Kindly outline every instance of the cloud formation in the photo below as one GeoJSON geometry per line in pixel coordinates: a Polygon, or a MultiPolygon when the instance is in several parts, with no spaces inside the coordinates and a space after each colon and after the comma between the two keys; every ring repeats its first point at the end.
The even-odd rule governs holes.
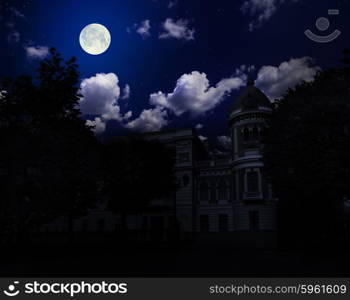
{"type": "Polygon", "coordinates": [[[202,124],[198,124],[194,127],[198,130],[200,130],[204,127],[203,126],[202,124]]]}
{"type": "Polygon", "coordinates": [[[129,99],[131,94],[131,90],[129,85],[127,83],[123,89],[123,92],[121,97],[119,98],[124,100],[126,99],[129,99]]]}
{"type": "Polygon", "coordinates": [[[230,136],[222,135],[220,136],[218,136],[217,139],[219,143],[219,144],[223,149],[228,150],[232,148],[232,140],[230,136]]]}
{"type": "Polygon", "coordinates": [[[167,4],[168,9],[172,9],[173,8],[177,5],[178,1],[179,0],[171,0],[168,2],[168,6],[167,4]]]}
{"type": "Polygon", "coordinates": [[[266,95],[272,100],[282,97],[289,88],[294,88],[295,86],[303,81],[309,82],[313,81],[315,76],[321,69],[315,65],[313,60],[309,57],[304,57],[300,58],[293,58],[288,61],[283,62],[278,66],[263,66],[258,72],[256,82],[256,86],[263,90],[266,95]]]}
{"type": "Polygon", "coordinates": [[[188,27],[189,21],[187,20],[180,19],[176,21],[170,18],[168,18],[161,24],[163,31],[159,36],[160,39],[168,39],[173,38],[187,41],[194,40],[194,36],[195,30],[188,27]]]}
{"type": "Polygon", "coordinates": [[[102,121],[103,120],[99,117],[97,117],[93,120],[88,120],[86,121],[86,125],[94,127],[92,129],[95,135],[99,135],[103,133],[105,131],[106,127],[106,122],[102,121]]]}
{"type": "MultiPolygon", "coordinates": [[[[8,43],[16,43],[20,42],[21,36],[20,32],[17,28],[17,22],[25,20],[25,17],[23,13],[22,13],[16,8],[12,6],[8,6],[4,9],[8,11],[7,15],[2,22],[5,26],[6,30],[6,35],[7,35],[6,39],[8,43]]],[[[0,19],[2,19],[3,12],[1,12],[2,7],[0,5],[0,19]]]]}
{"type": "Polygon", "coordinates": [[[49,48],[45,46],[27,46],[29,47],[25,47],[26,53],[28,58],[33,59],[43,59],[47,56],[49,55],[49,48]]]}
{"type": "Polygon", "coordinates": [[[164,108],[157,106],[157,107],[149,109],[145,109],[140,113],[139,117],[127,123],[124,127],[137,131],[145,132],[158,131],[169,123],[167,119],[168,115],[168,112],[164,108]]]}
{"type": "Polygon", "coordinates": [[[283,4],[287,2],[297,2],[300,0],[245,0],[241,7],[241,11],[246,14],[249,14],[255,19],[249,23],[249,31],[253,31],[261,26],[274,15],[279,7],[283,4]]]}
{"type": "Polygon", "coordinates": [[[83,115],[98,115],[100,116],[93,121],[88,121],[88,125],[96,125],[95,130],[101,133],[105,128],[105,123],[110,120],[124,121],[131,117],[132,113],[131,110],[124,115],[121,113],[118,101],[120,97],[120,93],[119,80],[116,74],[112,73],[104,74],[106,73],[99,73],[94,76],[84,79],[81,83],[80,88],[80,92],[82,96],[80,100],[80,108],[83,115]]]}
{"type": "MultiPolygon", "coordinates": [[[[169,115],[172,114],[179,116],[185,113],[190,113],[193,118],[204,114],[214,108],[222,102],[227,94],[236,89],[244,85],[244,76],[236,76],[229,78],[225,78],[219,81],[215,86],[211,86],[206,74],[194,71],[190,73],[182,75],[177,81],[176,85],[172,93],[164,93],[160,91],[150,95],[149,102],[153,108],[143,110],[138,118],[132,121],[128,122],[125,126],[130,129],[138,131],[155,131],[160,129],[169,124],[169,115]]],[[[199,124],[195,127],[199,129],[204,126],[199,124]]]]}
{"type": "Polygon", "coordinates": [[[151,35],[150,32],[151,25],[150,24],[150,20],[143,20],[140,25],[135,24],[137,27],[136,32],[142,36],[144,38],[146,38],[150,36],[151,35]]]}
{"type": "Polygon", "coordinates": [[[199,138],[202,142],[205,142],[209,139],[205,136],[201,135],[198,136],[199,138]]]}
{"type": "MultiPolygon", "coordinates": [[[[165,126],[169,124],[171,115],[180,116],[187,113],[194,118],[207,113],[219,105],[229,93],[240,88],[246,84],[247,77],[246,73],[255,70],[254,66],[243,65],[235,70],[232,77],[222,79],[215,85],[211,85],[206,74],[195,71],[183,75],[178,79],[172,92],[166,93],[161,91],[151,94],[149,98],[150,108],[142,110],[139,116],[133,120],[129,120],[132,115],[131,111],[121,115],[118,99],[129,99],[130,91],[129,85],[125,85],[121,96],[118,78],[114,73],[100,74],[84,80],[81,85],[81,92],[83,96],[80,105],[83,114],[100,115],[94,120],[87,123],[95,126],[95,134],[103,133],[106,121],[114,119],[120,122],[123,126],[132,130],[145,132],[161,130],[165,126]]],[[[263,66],[257,72],[256,86],[263,90],[271,100],[282,97],[288,88],[293,88],[302,81],[312,81],[320,68],[316,66],[311,58],[307,57],[293,58],[288,61],[283,62],[278,66],[263,66]]],[[[229,149],[232,142],[229,136],[222,135],[217,138],[222,148],[229,149]]],[[[196,127],[199,131],[204,126],[197,123],[196,127]]]]}
{"type": "Polygon", "coordinates": [[[8,32],[7,33],[7,42],[10,43],[18,43],[20,40],[21,36],[19,32],[16,28],[16,27],[15,23],[11,22],[7,22],[6,21],[5,26],[8,32]]]}
{"type": "Polygon", "coordinates": [[[150,104],[165,108],[172,112],[177,116],[181,115],[188,112],[193,116],[197,116],[203,114],[212,109],[221,103],[226,95],[235,89],[237,89],[244,84],[243,78],[237,77],[227,78],[223,79],[214,86],[210,86],[210,84],[206,74],[194,71],[189,74],[184,74],[178,79],[175,87],[172,93],[164,93],[160,91],[150,95],[150,104]]]}

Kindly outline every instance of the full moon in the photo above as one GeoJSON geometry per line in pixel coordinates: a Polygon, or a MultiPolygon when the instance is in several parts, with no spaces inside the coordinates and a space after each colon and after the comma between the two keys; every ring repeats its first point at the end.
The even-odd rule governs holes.
{"type": "Polygon", "coordinates": [[[80,34],[79,41],[82,49],[88,53],[93,55],[97,55],[101,54],[107,50],[109,46],[111,41],[111,37],[108,30],[104,25],[93,23],[88,25],[83,28],[80,34]]]}

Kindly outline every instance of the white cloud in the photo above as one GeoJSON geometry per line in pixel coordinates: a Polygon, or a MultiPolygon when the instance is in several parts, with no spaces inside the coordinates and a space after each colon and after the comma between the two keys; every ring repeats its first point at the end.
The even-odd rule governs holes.
{"type": "Polygon", "coordinates": [[[278,66],[263,66],[258,72],[256,82],[256,86],[263,90],[266,95],[272,100],[279,98],[290,88],[294,88],[298,84],[304,81],[308,82],[313,81],[315,76],[320,69],[320,67],[316,66],[313,61],[310,57],[304,57],[300,58],[294,58],[282,63],[278,66]]]}
{"type": "Polygon", "coordinates": [[[44,59],[47,55],[48,57],[49,52],[49,48],[45,46],[29,46],[24,49],[26,49],[27,57],[33,59],[44,59]]]}
{"type": "Polygon", "coordinates": [[[198,124],[194,127],[198,130],[199,130],[203,128],[203,125],[202,124],[198,124]]]}
{"type": "Polygon", "coordinates": [[[164,108],[160,107],[154,107],[156,108],[148,109],[144,109],[139,116],[139,117],[134,120],[129,122],[124,126],[126,127],[133,130],[145,132],[153,131],[157,131],[159,130],[168,124],[168,119],[167,121],[168,113],[164,108]]]}
{"type": "MultiPolygon", "coordinates": [[[[222,102],[226,94],[233,90],[238,88],[243,85],[244,81],[241,77],[235,77],[223,79],[215,86],[211,86],[205,73],[200,73],[196,71],[189,74],[185,74],[180,77],[173,92],[166,94],[162,92],[151,94],[149,101],[153,108],[143,110],[138,118],[127,123],[124,127],[139,131],[154,131],[159,130],[169,123],[168,118],[170,112],[178,116],[188,112],[193,116],[197,116],[206,112],[212,109],[222,102]]],[[[204,126],[199,124],[195,127],[199,129],[204,126]]]]}
{"type": "Polygon", "coordinates": [[[102,121],[102,119],[98,117],[97,117],[93,120],[88,120],[86,121],[86,125],[95,127],[91,130],[96,134],[94,135],[99,135],[103,133],[105,130],[106,126],[106,122],[102,121]]]}
{"type": "Polygon", "coordinates": [[[121,98],[122,99],[129,99],[131,94],[131,90],[129,85],[127,83],[123,89],[123,92],[121,98]]]}
{"type": "Polygon", "coordinates": [[[230,136],[222,135],[223,136],[218,136],[217,138],[220,145],[220,146],[226,150],[227,150],[231,149],[232,145],[232,140],[230,136]]]}
{"type": "Polygon", "coordinates": [[[201,135],[198,136],[199,138],[202,142],[205,142],[209,139],[205,136],[201,135]]]}
{"type": "Polygon", "coordinates": [[[256,19],[250,22],[249,26],[249,30],[252,31],[260,27],[265,22],[271,18],[276,12],[280,5],[286,2],[297,2],[300,0],[245,0],[242,4],[241,9],[243,13],[248,13],[256,19]]]}
{"type": "Polygon", "coordinates": [[[187,41],[194,40],[194,36],[195,30],[193,29],[188,28],[188,25],[189,21],[187,20],[180,19],[176,21],[170,18],[167,18],[163,24],[162,22],[162,27],[164,31],[164,32],[159,35],[160,40],[161,39],[167,39],[172,38],[185,40],[187,41]]]}
{"type": "Polygon", "coordinates": [[[171,0],[168,2],[168,6],[167,4],[168,9],[172,9],[173,8],[177,5],[178,1],[179,0],[171,0]]]}
{"type": "Polygon", "coordinates": [[[14,7],[9,7],[8,9],[12,14],[14,16],[18,18],[20,18],[25,19],[25,18],[24,14],[19,11],[19,10],[14,7]]]}
{"type": "Polygon", "coordinates": [[[19,32],[16,28],[16,27],[15,23],[11,22],[7,22],[6,21],[5,26],[7,29],[7,42],[10,43],[18,43],[20,40],[21,36],[19,32]]]}
{"type": "Polygon", "coordinates": [[[111,120],[124,121],[132,116],[131,110],[124,115],[120,111],[120,107],[118,103],[120,96],[119,80],[116,74],[112,73],[104,74],[106,73],[99,73],[94,76],[84,79],[81,83],[80,88],[80,92],[82,96],[80,100],[80,108],[83,115],[99,115],[100,117],[95,119],[95,121],[90,121],[90,125],[95,125],[99,129],[94,129],[100,133],[100,131],[105,129],[105,125],[101,124],[111,120]]]}
{"type": "Polygon", "coordinates": [[[176,86],[173,92],[168,94],[161,92],[155,93],[150,95],[150,103],[153,105],[162,107],[172,111],[175,115],[179,116],[189,111],[194,116],[200,115],[212,109],[222,102],[225,96],[234,89],[237,89],[243,85],[244,81],[241,77],[235,77],[223,79],[214,86],[210,86],[210,84],[206,74],[194,71],[191,73],[182,75],[177,81],[176,86]]]}
{"type": "Polygon", "coordinates": [[[2,99],[6,99],[5,98],[7,92],[4,90],[0,90],[0,100],[2,99]]]}
{"type": "Polygon", "coordinates": [[[136,31],[139,34],[144,38],[149,37],[150,35],[150,27],[151,29],[150,21],[148,20],[143,20],[140,25],[135,24],[137,28],[136,31]]]}
{"type": "MultiPolygon", "coordinates": [[[[6,33],[7,37],[7,42],[10,43],[17,43],[21,40],[21,35],[18,29],[16,24],[18,19],[20,19],[24,20],[25,16],[16,8],[12,6],[7,6],[6,9],[9,13],[7,16],[7,21],[3,22],[7,31],[6,33]]],[[[0,5],[0,12],[2,7],[0,5]]],[[[2,15],[1,17],[0,15],[0,20],[2,19],[2,15]]],[[[1,15],[1,11],[0,14],[1,15]]]]}

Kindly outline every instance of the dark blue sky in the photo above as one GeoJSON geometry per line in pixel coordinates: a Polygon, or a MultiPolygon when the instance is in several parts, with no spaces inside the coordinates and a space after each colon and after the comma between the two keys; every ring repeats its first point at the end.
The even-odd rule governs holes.
{"type": "MultiPolygon", "coordinates": [[[[173,92],[177,81],[182,75],[195,71],[205,73],[212,87],[225,78],[239,77],[244,78],[243,74],[237,74],[235,70],[242,65],[254,65],[256,76],[263,66],[274,66],[278,76],[287,76],[278,68],[283,61],[289,64],[291,58],[298,59],[309,57],[316,59],[312,64],[324,68],[340,65],[341,51],[345,48],[350,48],[349,36],[350,32],[350,14],[348,1],[324,0],[270,0],[270,7],[252,6],[260,1],[242,0],[152,0],[69,0],[34,0],[30,1],[6,1],[1,4],[1,26],[0,75],[15,76],[24,73],[32,75],[38,64],[40,57],[30,57],[26,49],[30,47],[54,47],[66,58],[77,56],[82,79],[94,76],[98,73],[113,73],[117,75],[121,90],[127,83],[131,89],[130,99],[119,100],[121,113],[131,110],[134,115],[127,121],[107,121],[106,135],[124,133],[126,123],[138,118],[142,110],[156,108],[149,102],[150,94],[161,91],[165,94],[173,92]],[[91,23],[101,23],[109,29],[112,39],[109,49],[101,55],[90,55],[83,51],[79,44],[79,34],[83,27],[91,23]],[[194,30],[193,39],[170,36],[166,38],[158,38],[165,31],[163,22],[170,17],[174,24],[181,19],[187,30],[194,30]],[[319,34],[328,34],[337,29],[342,31],[341,36],[331,43],[321,44],[310,41],[303,33],[308,28],[319,34]],[[316,29],[315,24],[316,19],[323,16],[331,20],[330,29],[323,33],[316,29]],[[151,27],[147,36],[142,36],[136,32],[144,20],[148,20],[151,27]],[[340,16],[328,16],[327,9],[340,9],[340,16]],[[253,29],[249,30],[249,24],[253,24],[253,29]]],[[[231,92],[213,100],[209,94],[207,101],[216,101],[216,104],[197,113],[192,109],[179,113],[178,107],[166,108],[167,128],[203,125],[200,134],[211,137],[215,135],[227,134],[226,122],[228,115],[227,111],[239,91],[237,87],[227,89],[231,92]]],[[[305,79],[305,74],[295,80],[281,79],[293,85],[295,81],[305,79]]],[[[268,89],[269,79],[260,81],[260,86],[268,89]]],[[[191,101],[181,94],[174,101],[191,101]]],[[[292,77],[301,73],[291,73],[292,77]]]]}

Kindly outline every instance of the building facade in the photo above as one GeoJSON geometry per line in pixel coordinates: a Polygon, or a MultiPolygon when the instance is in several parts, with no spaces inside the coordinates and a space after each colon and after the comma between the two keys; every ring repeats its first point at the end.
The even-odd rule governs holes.
{"type": "MultiPolygon", "coordinates": [[[[205,145],[199,138],[195,129],[183,129],[170,131],[149,133],[145,134],[144,138],[149,140],[156,139],[160,141],[167,147],[173,148],[176,156],[175,173],[179,188],[172,196],[162,199],[154,199],[146,210],[140,214],[127,216],[127,228],[140,239],[151,240],[167,240],[171,239],[175,226],[181,239],[186,240],[210,240],[219,237],[224,240],[230,240],[234,243],[235,239],[256,242],[257,239],[270,240],[272,235],[276,232],[276,206],[270,187],[264,178],[263,167],[261,138],[272,110],[271,104],[262,91],[255,87],[253,82],[249,82],[231,108],[229,116],[229,130],[232,141],[232,150],[225,155],[215,156],[210,155],[205,145]]],[[[119,225],[118,216],[105,211],[105,206],[102,202],[100,208],[93,211],[87,216],[77,220],[75,226],[75,230],[108,231],[117,230],[119,225]]]]}

